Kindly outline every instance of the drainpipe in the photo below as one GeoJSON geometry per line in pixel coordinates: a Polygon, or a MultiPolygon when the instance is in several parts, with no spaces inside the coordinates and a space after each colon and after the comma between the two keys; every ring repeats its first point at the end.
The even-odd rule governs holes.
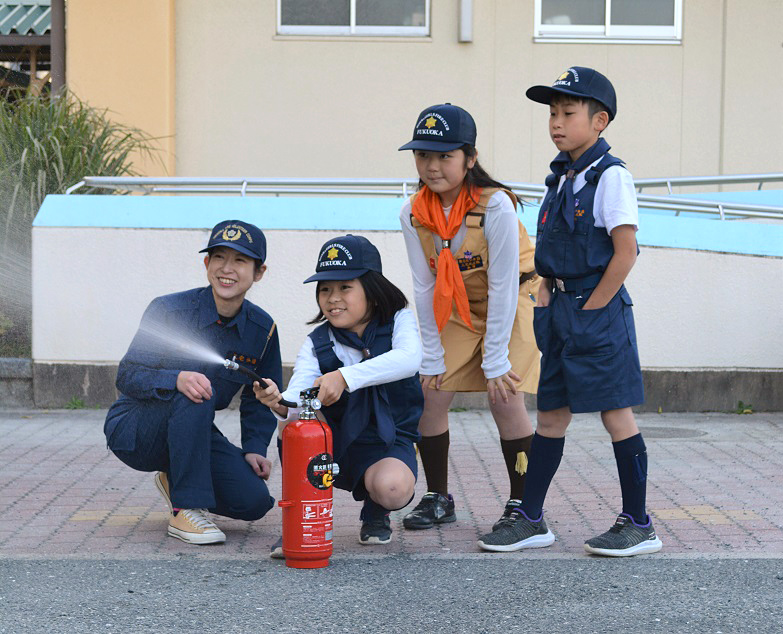
{"type": "Polygon", "coordinates": [[[51,0],[51,81],[52,93],[55,95],[59,94],[65,87],[65,0],[51,0]]]}
{"type": "Polygon", "coordinates": [[[460,0],[459,27],[459,36],[458,41],[462,43],[468,43],[473,41],[473,0],[460,0]]]}

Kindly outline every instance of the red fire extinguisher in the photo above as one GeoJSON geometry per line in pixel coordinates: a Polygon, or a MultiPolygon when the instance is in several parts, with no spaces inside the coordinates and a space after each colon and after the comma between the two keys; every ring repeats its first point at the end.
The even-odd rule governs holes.
{"type": "Polygon", "coordinates": [[[315,410],[321,408],[317,397],[318,387],[300,392],[301,408],[299,420],[289,423],[282,432],[282,498],[278,504],[282,507],[283,551],[287,566],[297,568],[319,568],[328,566],[332,550],[333,518],[332,509],[333,493],[332,484],[339,471],[333,459],[333,444],[331,430],[327,424],[317,419],[315,410]]]}

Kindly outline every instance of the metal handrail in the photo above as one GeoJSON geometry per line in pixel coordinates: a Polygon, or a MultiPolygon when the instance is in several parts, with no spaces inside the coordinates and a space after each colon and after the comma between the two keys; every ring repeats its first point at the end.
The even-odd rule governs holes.
{"type": "Polygon", "coordinates": [[[682,212],[719,215],[722,220],[728,216],[737,217],[760,218],[783,220],[783,207],[737,203],[726,201],[715,201],[699,199],[681,198],[664,196],[636,195],[639,206],[648,209],[655,209],[675,211],[678,215],[682,212]]]}
{"type": "MultiPolygon", "coordinates": [[[[406,197],[415,191],[418,183],[417,179],[249,178],[215,177],[211,178],[161,177],[97,177],[89,176],[65,191],[69,196],[83,187],[138,192],[146,194],[164,193],[201,194],[238,194],[243,197],[249,194],[286,195],[364,195],[406,197]]],[[[694,213],[716,215],[722,218],[762,218],[783,220],[783,207],[745,204],[731,202],[639,194],[637,196],[640,207],[672,211],[677,215],[681,213],[694,213]]],[[[783,173],[698,177],[679,177],[655,179],[636,179],[635,184],[639,192],[644,188],[666,186],[671,195],[672,187],[758,183],[759,190],[765,182],[783,182],[783,173]]],[[[505,182],[522,200],[540,202],[546,194],[546,187],[538,184],[505,182]]]]}
{"type": "MultiPolygon", "coordinates": [[[[95,177],[89,176],[65,191],[67,195],[73,194],[83,187],[139,192],[147,194],[162,193],[188,193],[229,194],[238,193],[242,196],[249,194],[319,194],[408,196],[417,189],[418,179],[307,179],[285,178],[195,178],[173,177],[95,177]]],[[[516,193],[525,198],[542,199],[547,189],[543,186],[523,183],[508,183],[509,187],[516,193]]]]}
{"type": "Polygon", "coordinates": [[[634,182],[637,188],[640,193],[644,187],[655,187],[666,186],[671,195],[673,186],[728,185],[741,184],[758,183],[758,190],[761,190],[764,183],[775,182],[783,182],[783,173],[768,173],[764,174],[739,174],[718,176],[684,177],[637,179],[634,182]]]}
{"type": "Polygon", "coordinates": [[[197,188],[208,187],[214,192],[241,193],[243,187],[249,192],[255,187],[271,188],[300,187],[320,187],[339,188],[343,190],[358,187],[362,188],[395,187],[395,195],[400,195],[400,188],[405,187],[410,188],[415,187],[418,181],[414,179],[341,179],[327,178],[323,179],[309,178],[244,178],[222,177],[205,178],[171,177],[103,177],[87,176],[83,180],[67,190],[67,195],[84,186],[97,188],[130,190],[154,193],[160,187],[177,188],[197,188]]]}

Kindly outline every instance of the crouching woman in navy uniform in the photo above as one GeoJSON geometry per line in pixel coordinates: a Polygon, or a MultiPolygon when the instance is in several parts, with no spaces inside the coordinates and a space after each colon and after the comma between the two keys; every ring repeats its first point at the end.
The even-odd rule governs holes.
{"type": "MultiPolygon", "coordinates": [[[[413,497],[417,471],[414,443],[418,440],[417,426],[424,405],[418,374],[422,351],[415,318],[403,293],[383,276],[380,253],[365,237],[346,235],[331,240],[322,247],[314,275],[304,282],[317,282],[316,297],[320,312],[311,323],[321,323],[307,338],[297,357],[292,378],[286,391],[281,395],[273,378],[266,389],[255,385],[256,397],[286,421],[297,420],[298,411],[279,405],[281,398],[297,402],[301,390],[318,385],[324,415],[334,434],[334,456],[341,469],[333,485],[352,492],[355,500],[362,501],[360,543],[365,544],[386,544],[392,539],[389,512],[406,506],[413,497]]],[[[280,542],[273,547],[272,556],[280,556],[280,542]]]]}
{"type": "Polygon", "coordinates": [[[154,482],[171,510],[167,534],[192,544],[224,543],[226,536],[207,515],[207,509],[214,514],[251,521],[262,517],[275,504],[264,481],[270,476],[270,461],[264,456],[277,422],[270,410],[255,399],[250,379],[219,364],[222,358],[233,358],[258,374],[281,380],[279,343],[274,321],[264,310],[244,299],[252,284],[260,280],[265,272],[266,244],[264,233],[252,224],[231,220],[215,225],[204,253],[209,286],[155,298],[144,313],[141,325],[119,367],[116,384],[121,396],[108,411],[104,429],[110,450],[127,465],[139,471],[158,471],[154,482]],[[242,449],[229,442],[214,424],[215,412],[226,408],[239,389],[243,389],[240,408],[242,449]]]}

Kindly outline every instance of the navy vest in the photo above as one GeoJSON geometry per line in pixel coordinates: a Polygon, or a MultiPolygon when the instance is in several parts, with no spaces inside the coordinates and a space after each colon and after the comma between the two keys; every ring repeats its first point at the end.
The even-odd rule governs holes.
{"type": "MultiPolygon", "coordinates": [[[[387,392],[392,418],[395,423],[395,434],[397,439],[408,438],[412,442],[419,442],[418,424],[423,410],[423,397],[418,372],[414,376],[384,384],[387,392]]],[[[321,408],[334,434],[334,455],[336,460],[343,455],[348,446],[356,442],[363,444],[379,444],[383,442],[378,433],[376,421],[373,415],[370,420],[344,420],[344,413],[351,395],[346,390],[335,404],[321,408]]],[[[322,375],[344,366],[334,351],[334,343],[329,337],[329,323],[322,323],[310,335],[322,375]]],[[[391,350],[393,320],[378,326],[374,342],[370,350],[373,358],[391,350]]]]}
{"type": "Polygon", "coordinates": [[[623,161],[607,153],[594,167],[589,168],[585,174],[586,184],[575,194],[576,202],[573,234],[569,229],[562,214],[550,208],[556,197],[559,179],[558,175],[550,174],[546,180],[548,190],[541,205],[538,219],[535,256],[535,269],[542,277],[573,278],[583,278],[594,274],[603,272],[614,254],[614,249],[611,237],[603,227],[595,227],[593,207],[596,188],[602,173],[608,168],[615,165],[625,166],[623,161]]]}

